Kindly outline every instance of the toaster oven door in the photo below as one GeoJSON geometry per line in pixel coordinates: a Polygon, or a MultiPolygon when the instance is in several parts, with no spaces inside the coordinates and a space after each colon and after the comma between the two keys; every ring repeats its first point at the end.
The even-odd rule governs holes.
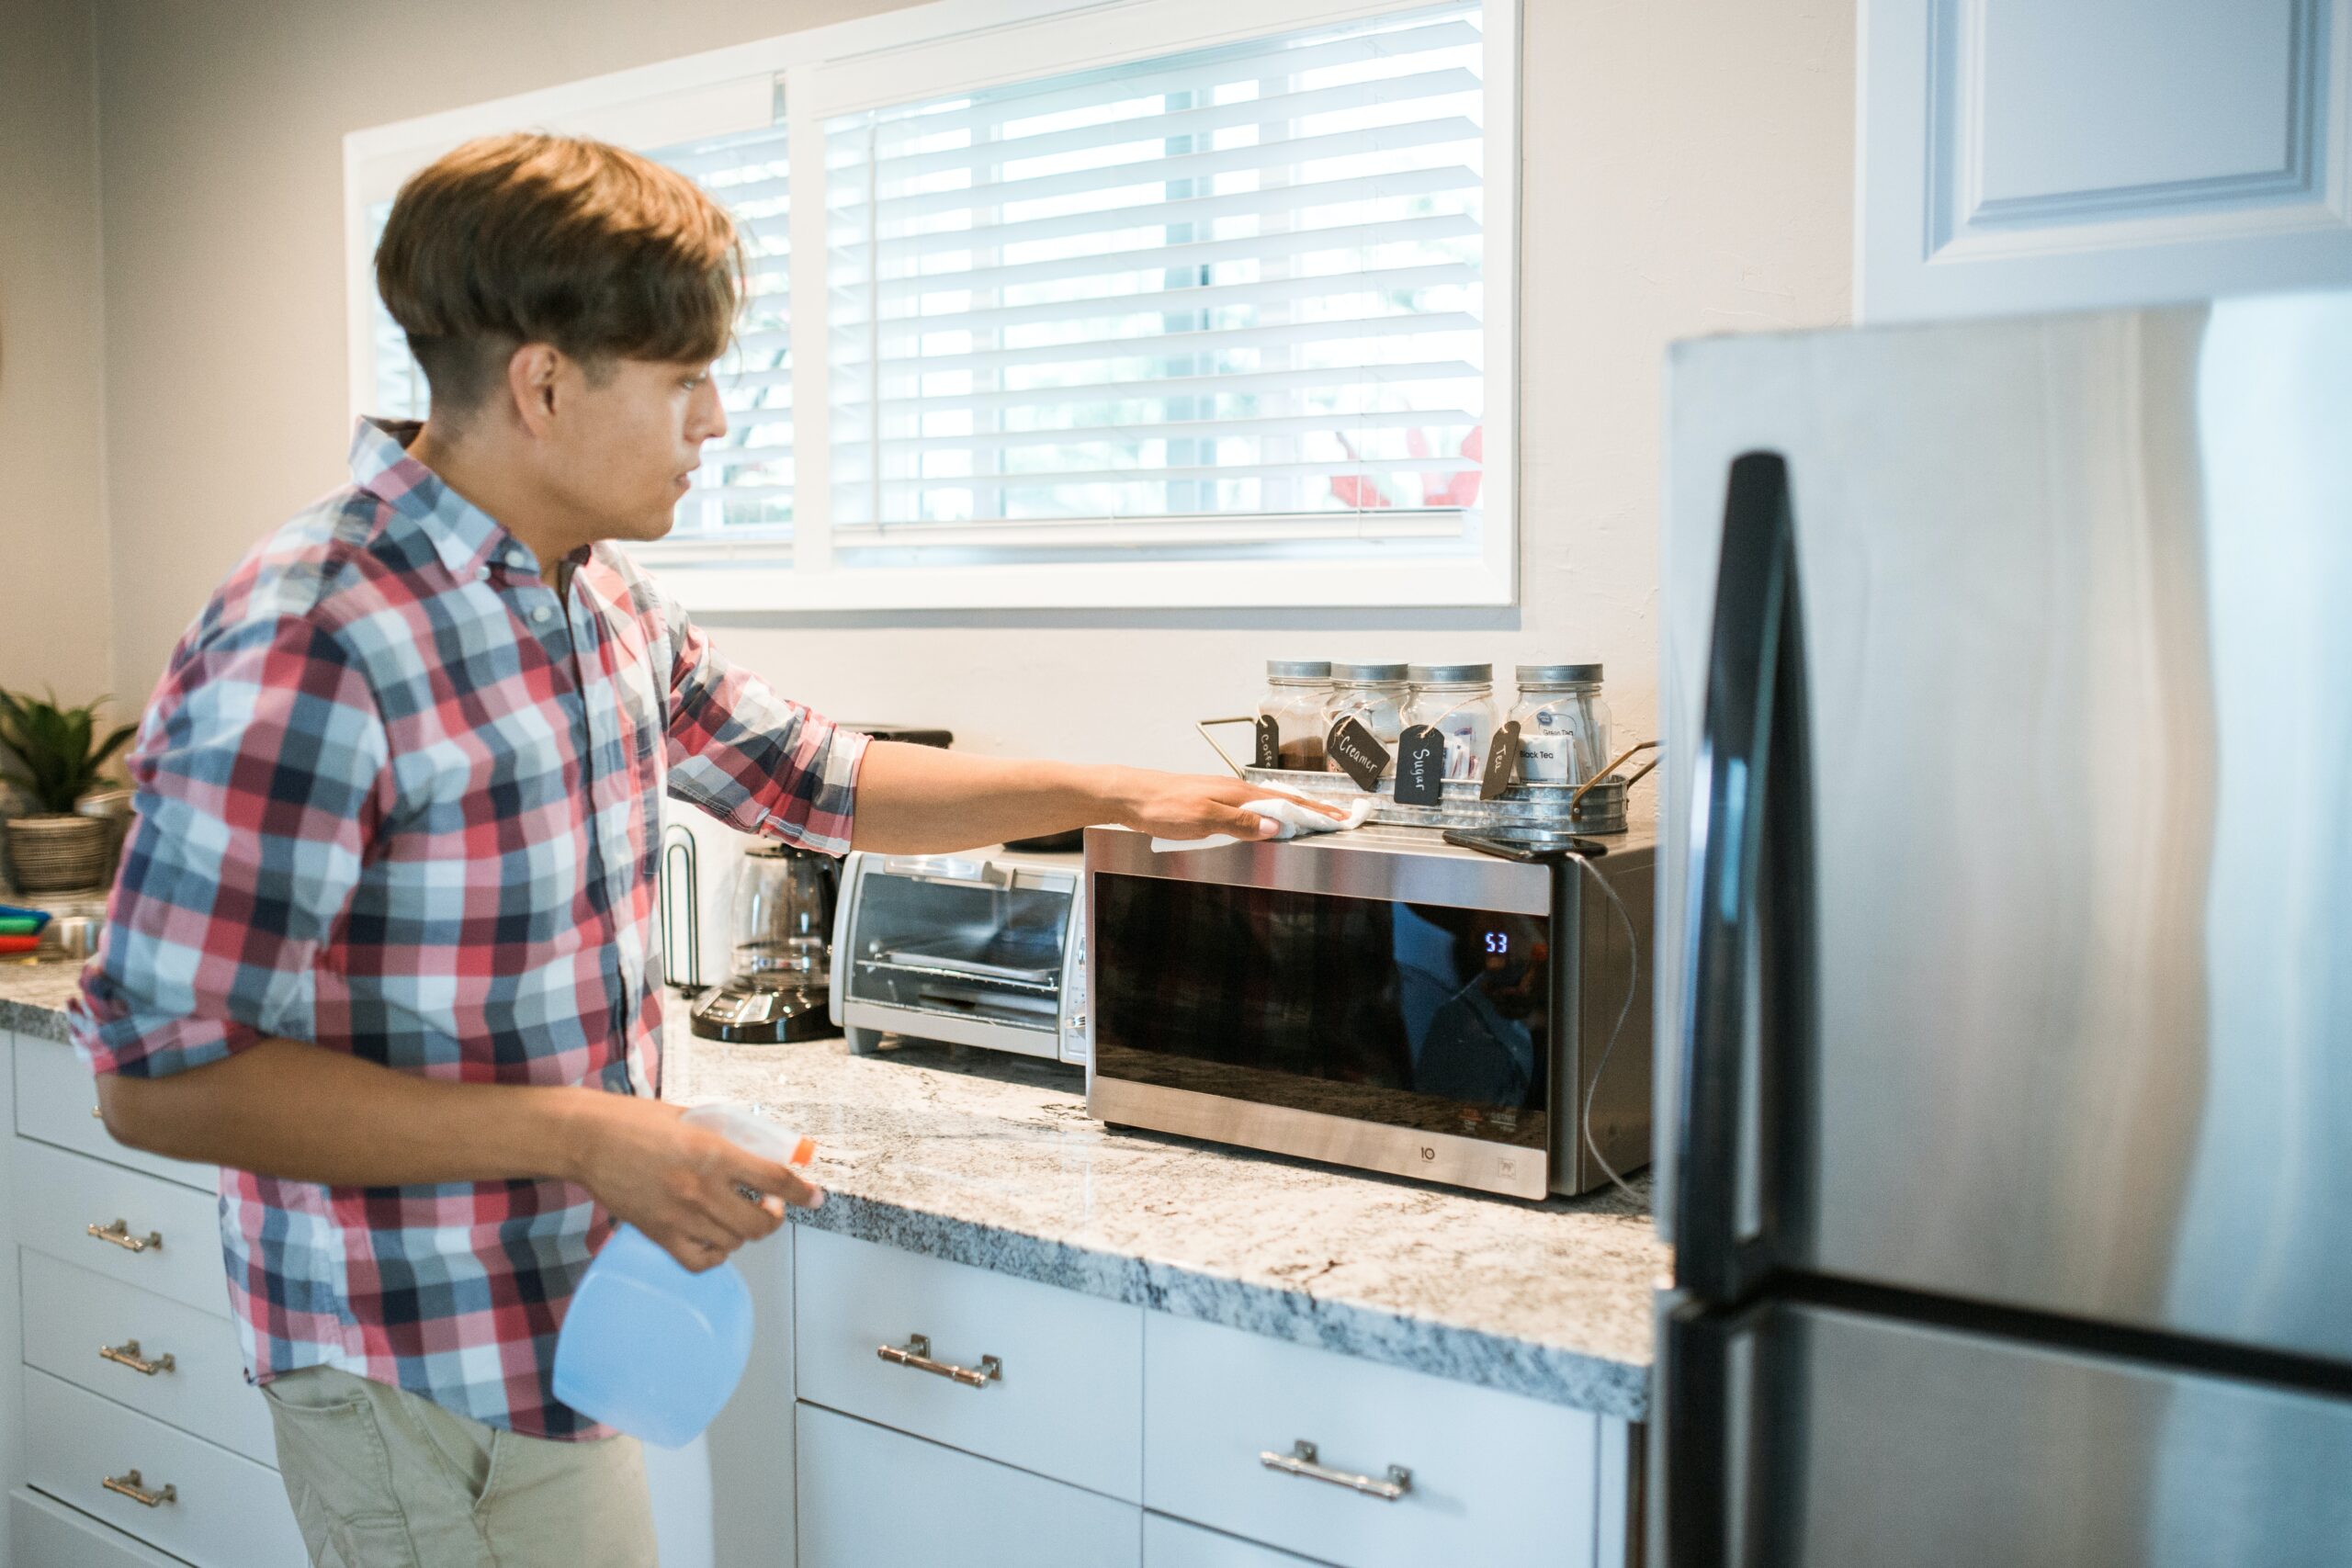
{"type": "Polygon", "coordinates": [[[845,953],[835,953],[835,984],[845,987],[854,1020],[861,1014],[909,1033],[1056,1055],[1058,1051],[1059,1001],[1077,875],[978,859],[872,856],[862,862],[845,953]]]}
{"type": "Polygon", "coordinates": [[[1547,1189],[1556,988],[1550,874],[1544,868],[1427,851],[1342,848],[1339,843],[1260,844],[1154,855],[1141,835],[1121,835],[1089,851],[1095,1114],[1113,1121],[1536,1198],[1547,1189]]]}

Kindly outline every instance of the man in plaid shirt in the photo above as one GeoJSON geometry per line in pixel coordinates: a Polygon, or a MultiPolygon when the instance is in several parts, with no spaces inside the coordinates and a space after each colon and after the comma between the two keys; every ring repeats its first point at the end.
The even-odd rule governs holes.
{"type": "Polygon", "coordinates": [[[660,806],[666,793],[747,830],[823,850],[945,851],[1107,820],[1172,837],[1268,831],[1238,782],[981,758],[876,741],[839,728],[723,660],[675,604],[610,542],[661,538],[705,444],[727,428],[709,367],[728,342],[744,276],[731,220],[683,176],[602,143],[525,134],[468,143],[410,180],[394,205],[377,259],[379,286],[432,385],[431,417],[420,426],[361,421],[351,449],[351,481],[267,537],[232,573],[175,649],[130,757],[140,814],[73,1020],[111,1134],[129,1145],[220,1166],[224,1258],[251,1375],[270,1397],[284,1481],[314,1562],[346,1564],[645,1564],[654,1556],[639,1450],[554,1399],[549,1366],[567,1301],[616,1218],[637,1225],[689,1269],[706,1269],[822,1196],[793,1172],[692,1126],[659,1100],[662,996],[652,920],[660,806]]]}

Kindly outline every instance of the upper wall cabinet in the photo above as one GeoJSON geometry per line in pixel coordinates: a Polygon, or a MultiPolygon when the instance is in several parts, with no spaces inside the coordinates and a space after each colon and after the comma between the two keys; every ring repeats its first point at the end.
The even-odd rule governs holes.
{"type": "Polygon", "coordinates": [[[1870,322],[2149,303],[2352,280],[2352,0],[1861,0],[1858,314],[1870,322]]]}

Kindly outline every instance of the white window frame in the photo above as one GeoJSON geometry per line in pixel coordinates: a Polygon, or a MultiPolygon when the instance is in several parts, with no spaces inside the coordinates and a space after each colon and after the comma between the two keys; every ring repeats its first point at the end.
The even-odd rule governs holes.
{"type": "MultiPolygon", "coordinates": [[[[350,399],[354,416],[370,412],[376,386],[371,207],[390,198],[411,172],[474,136],[529,126],[650,147],[773,123],[773,84],[783,78],[790,151],[794,517],[789,562],[775,541],[690,538],[628,547],[692,609],[731,613],[1014,608],[1438,607],[1515,604],[1519,530],[1518,210],[1521,183],[1519,74],[1521,0],[1485,0],[1484,148],[1485,450],[1477,554],[1345,559],[1009,561],[960,567],[835,568],[827,376],[825,122],[839,115],[1424,6],[1423,0],[933,0],[929,4],[758,40],[348,134],[344,148],[350,399]]],[[[1429,534],[1435,520],[1365,512],[1216,519],[1220,538],[1392,537],[1429,534]]],[[[1100,524],[1097,537],[1148,543],[1152,519],[1100,524]]]]}

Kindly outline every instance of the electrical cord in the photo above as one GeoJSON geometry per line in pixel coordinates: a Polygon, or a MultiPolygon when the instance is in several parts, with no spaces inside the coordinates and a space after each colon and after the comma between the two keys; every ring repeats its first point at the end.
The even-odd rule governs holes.
{"type": "Polygon", "coordinates": [[[1638,988],[1639,952],[1637,934],[1618,894],[1587,855],[1575,855],[1574,859],[1585,874],[1591,877],[1609,900],[1626,933],[1629,955],[1628,978],[1623,1002],[1588,1085],[1579,1119],[1579,1130],[1588,1150],[1604,1173],[1625,1197],[1638,1203],[1643,1200],[1600,1152],[1591,1128],[1592,1106],[1614,1045],[1630,1013],[1632,1003],[1638,988]]]}

